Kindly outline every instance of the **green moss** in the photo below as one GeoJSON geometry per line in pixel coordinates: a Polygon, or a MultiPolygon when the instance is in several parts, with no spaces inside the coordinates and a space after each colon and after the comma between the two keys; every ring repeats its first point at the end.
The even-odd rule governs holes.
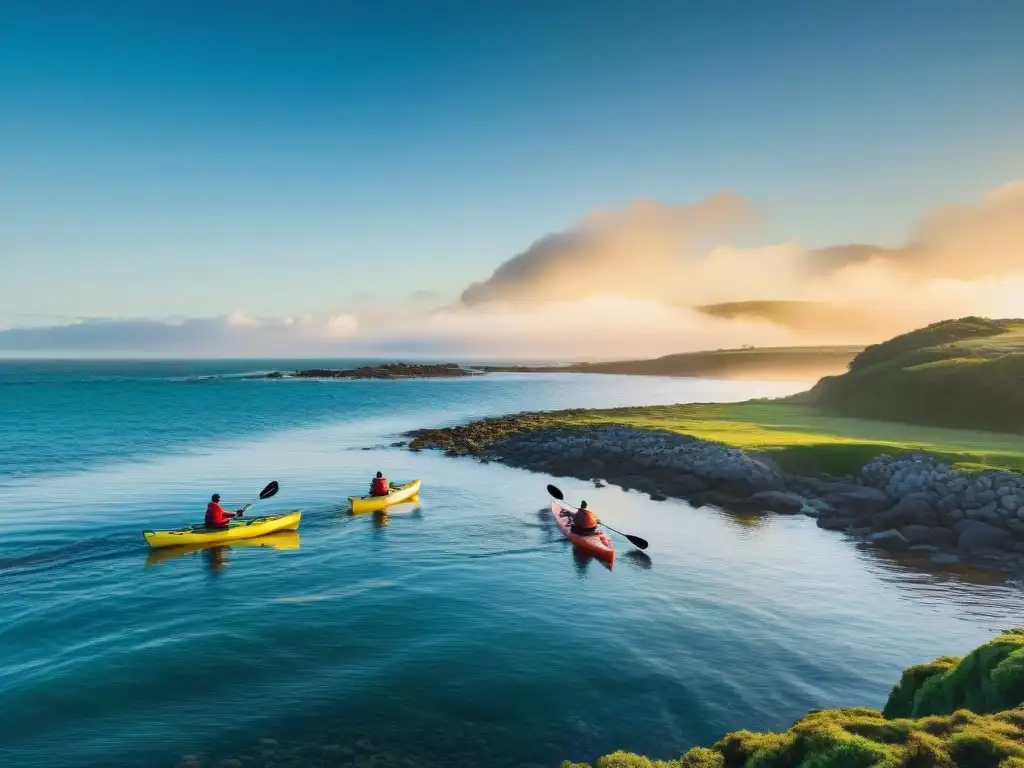
{"type": "Polygon", "coordinates": [[[704,747],[694,747],[682,756],[679,762],[679,768],[725,768],[725,759],[723,755],[713,749],[704,747]]]}
{"type": "Polygon", "coordinates": [[[646,757],[619,751],[601,758],[597,764],[597,768],[678,768],[678,762],[664,761],[653,761],[646,757]]]}
{"type": "MultiPolygon", "coordinates": [[[[1024,768],[1024,640],[1024,630],[1009,630],[961,659],[945,657],[908,669],[891,694],[885,713],[865,708],[823,710],[810,713],[783,733],[732,732],[711,747],[694,747],[678,761],[657,762],[639,755],[617,752],[598,761],[597,768],[1024,768]]],[[[565,764],[562,768],[585,768],[580,765],[565,764]]]]}
{"type": "Polygon", "coordinates": [[[1024,629],[1008,631],[977,649],[961,660],[944,657],[930,664],[910,668],[904,674],[899,684],[893,689],[884,711],[887,717],[916,717],[947,713],[963,708],[982,714],[1010,709],[1024,703],[1024,629]]]}

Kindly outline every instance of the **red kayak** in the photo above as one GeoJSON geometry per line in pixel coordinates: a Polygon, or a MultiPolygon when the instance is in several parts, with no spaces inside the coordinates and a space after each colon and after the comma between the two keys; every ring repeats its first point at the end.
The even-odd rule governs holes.
{"type": "Polygon", "coordinates": [[[557,502],[552,502],[552,513],[559,528],[565,537],[571,541],[573,545],[580,550],[609,563],[614,561],[614,545],[610,538],[602,530],[590,535],[579,535],[571,531],[572,518],[575,511],[557,502]]]}

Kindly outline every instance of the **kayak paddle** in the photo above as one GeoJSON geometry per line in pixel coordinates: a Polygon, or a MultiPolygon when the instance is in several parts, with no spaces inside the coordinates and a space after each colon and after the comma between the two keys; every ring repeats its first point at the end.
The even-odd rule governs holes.
{"type": "MultiPolygon", "coordinates": [[[[266,485],[259,494],[258,500],[264,500],[276,495],[279,489],[279,483],[275,480],[266,485]]],[[[242,509],[243,513],[244,510],[251,506],[251,503],[244,506],[242,509]]]]}
{"type": "MultiPolygon", "coordinates": [[[[600,521],[600,525],[624,537],[641,550],[647,549],[649,545],[648,541],[642,538],[624,533],[608,526],[604,521],[600,521]]],[[[555,486],[548,484],[547,489],[551,496],[560,501],[564,501],[564,496],[561,490],[555,486]]]]}

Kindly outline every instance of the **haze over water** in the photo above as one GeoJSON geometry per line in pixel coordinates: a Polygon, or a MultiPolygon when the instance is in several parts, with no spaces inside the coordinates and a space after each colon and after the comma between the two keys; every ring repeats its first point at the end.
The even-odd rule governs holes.
{"type": "Polygon", "coordinates": [[[907,572],[802,517],[768,517],[756,523],[563,478],[555,481],[574,500],[584,497],[615,527],[650,539],[649,559],[635,557],[622,539],[614,569],[576,558],[551,524],[544,475],[387,447],[405,430],[521,410],[743,399],[798,391],[806,382],[758,383],[552,374],[427,381],[250,381],[201,378],[298,363],[0,362],[0,582],[0,764],[24,766],[173,765],[185,754],[231,757],[267,738],[289,743],[352,746],[357,752],[446,765],[552,765],[623,749],[669,758],[736,728],[782,729],[811,708],[881,704],[904,667],[943,654],[961,655],[1024,615],[1020,585],[978,586],[946,576],[907,572]],[[304,509],[297,548],[241,547],[162,560],[151,556],[139,532],[198,521],[212,491],[240,506],[275,478],[282,492],[252,513],[304,509]],[[394,480],[424,478],[421,502],[381,518],[345,515],[345,497],[362,491],[378,468],[394,480]]]}

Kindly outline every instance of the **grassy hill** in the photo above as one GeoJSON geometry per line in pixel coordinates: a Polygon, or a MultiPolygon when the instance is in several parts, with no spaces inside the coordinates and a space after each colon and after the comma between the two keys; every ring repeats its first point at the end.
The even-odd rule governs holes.
{"type": "MultiPolygon", "coordinates": [[[[1010,630],[961,659],[946,657],[907,670],[893,691],[883,712],[866,708],[814,711],[782,733],[735,732],[728,734],[711,747],[695,747],[678,759],[653,761],[646,757],[620,752],[599,759],[597,768],[1024,768],[1024,629],[1010,630]]],[[[566,762],[562,768],[590,768],[566,762]]]]}
{"type": "Polygon", "coordinates": [[[997,320],[969,317],[940,322],[869,347],[854,358],[845,374],[825,377],[808,392],[794,397],[790,401],[822,408],[833,414],[956,428],[976,429],[1018,433],[1024,432],[1024,319],[997,320]]]}

